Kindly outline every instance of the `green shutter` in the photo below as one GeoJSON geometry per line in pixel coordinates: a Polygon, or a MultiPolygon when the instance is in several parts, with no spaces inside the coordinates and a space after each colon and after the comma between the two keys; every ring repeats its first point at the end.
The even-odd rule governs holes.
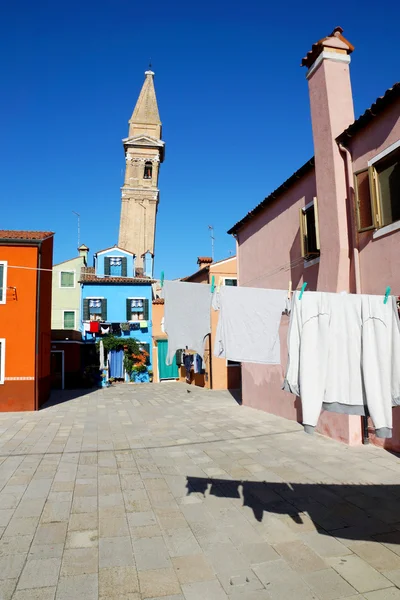
{"type": "Polygon", "coordinates": [[[121,275],[122,277],[126,277],[127,275],[127,257],[122,257],[121,268],[121,275]]]}
{"type": "Polygon", "coordinates": [[[74,329],[75,327],[75,312],[73,311],[64,311],[64,329],[74,329]]]}
{"type": "Polygon", "coordinates": [[[142,347],[148,354],[149,355],[146,361],[146,364],[149,365],[150,363],[150,345],[149,343],[145,343],[140,345],[142,346],[142,347]]]}
{"type": "Polygon", "coordinates": [[[104,260],[104,274],[106,275],[110,275],[110,257],[105,257],[104,260]]]}
{"type": "Polygon", "coordinates": [[[143,302],[143,318],[145,321],[149,320],[149,301],[148,299],[144,299],[143,302]]]}
{"type": "Polygon", "coordinates": [[[89,310],[89,301],[88,299],[84,299],[83,302],[83,319],[84,321],[88,321],[90,319],[89,310]]]}
{"type": "Polygon", "coordinates": [[[3,290],[4,286],[4,265],[2,264],[0,264],[0,301],[2,301],[4,292],[3,290]]]}
{"type": "Polygon", "coordinates": [[[106,321],[107,319],[107,299],[102,299],[101,302],[101,317],[103,321],[106,321]]]}
{"type": "Polygon", "coordinates": [[[132,300],[128,298],[127,300],[126,298],[126,317],[127,321],[131,321],[132,319],[132,311],[131,306],[132,300]]]}

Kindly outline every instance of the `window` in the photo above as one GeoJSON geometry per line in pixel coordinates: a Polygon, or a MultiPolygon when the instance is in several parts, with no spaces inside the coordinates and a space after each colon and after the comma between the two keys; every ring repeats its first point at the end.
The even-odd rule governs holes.
{"type": "Polygon", "coordinates": [[[109,256],[104,258],[104,273],[106,276],[121,277],[127,277],[127,257],[109,256]]]}
{"type": "Polygon", "coordinates": [[[75,275],[74,271],[61,271],[60,274],[60,287],[65,288],[74,288],[75,286],[75,275]]]}
{"type": "Polygon", "coordinates": [[[152,179],[152,163],[151,161],[147,161],[145,162],[144,173],[144,179],[152,179]]]}
{"type": "Polygon", "coordinates": [[[314,198],[313,202],[304,208],[300,208],[300,237],[302,257],[306,260],[311,260],[320,256],[319,224],[318,223],[318,209],[317,198],[314,198]]]}
{"type": "Polygon", "coordinates": [[[64,311],[63,314],[63,325],[64,329],[75,329],[75,311],[73,310],[71,311],[64,311]]]}
{"type": "Polygon", "coordinates": [[[355,185],[354,183],[358,230],[359,232],[375,228],[374,222],[372,199],[371,200],[369,177],[368,169],[367,169],[354,175],[355,185]]]}
{"type": "Polygon", "coordinates": [[[1,260],[0,265],[0,304],[5,304],[6,302],[7,288],[7,262],[1,260]]]}
{"type": "Polygon", "coordinates": [[[143,320],[147,321],[149,317],[149,300],[142,298],[128,298],[126,301],[126,307],[127,313],[126,315],[127,321],[139,321],[143,320]]]}
{"type": "Polygon", "coordinates": [[[241,365],[241,363],[237,361],[227,360],[227,366],[230,367],[240,367],[241,365]]]}
{"type": "Polygon", "coordinates": [[[224,281],[224,285],[227,286],[237,286],[237,279],[235,278],[225,278],[224,281]]]}
{"type": "Polygon", "coordinates": [[[83,300],[83,321],[107,321],[107,300],[103,298],[87,298],[83,300]]]}
{"type": "Polygon", "coordinates": [[[1,339],[0,340],[0,384],[4,384],[5,378],[5,339],[3,338],[1,339]]]}
{"type": "Polygon", "coordinates": [[[369,167],[370,182],[372,195],[375,209],[375,227],[382,227],[393,223],[400,220],[400,147],[397,147],[395,150],[378,159],[373,160],[369,167]]]}

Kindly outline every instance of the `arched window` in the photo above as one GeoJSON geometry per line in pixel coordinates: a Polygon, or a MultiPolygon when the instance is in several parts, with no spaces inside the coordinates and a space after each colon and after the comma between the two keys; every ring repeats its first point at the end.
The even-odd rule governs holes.
{"type": "Polygon", "coordinates": [[[144,179],[151,179],[152,177],[152,163],[151,161],[147,161],[145,162],[144,173],[144,179]]]}

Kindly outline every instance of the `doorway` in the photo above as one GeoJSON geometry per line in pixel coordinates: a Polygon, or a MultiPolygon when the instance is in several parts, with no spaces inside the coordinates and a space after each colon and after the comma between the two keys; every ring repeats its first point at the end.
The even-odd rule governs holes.
{"type": "Polygon", "coordinates": [[[64,351],[58,350],[52,350],[51,353],[51,388],[64,390],[64,351]]]}
{"type": "Polygon", "coordinates": [[[159,380],[178,379],[179,377],[178,367],[175,360],[173,361],[171,365],[166,365],[166,358],[168,351],[168,340],[157,340],[158,354],[158,360],[159,380]]]}

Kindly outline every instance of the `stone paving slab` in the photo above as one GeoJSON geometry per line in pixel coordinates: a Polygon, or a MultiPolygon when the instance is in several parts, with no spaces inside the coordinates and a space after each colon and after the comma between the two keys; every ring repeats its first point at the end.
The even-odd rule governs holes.
{"type": "Polygon", "coordinates": [[[228,392],[213,392],[176,383],[145,385],[121,385],[102,390],[59,393],[48,406],[36,413],[0,413],[0,600],[217,600],[400,600],[400,459],[373,446],[350,448],[318,435],[307,436],[296,423],[238,405],[228,392]]]}

